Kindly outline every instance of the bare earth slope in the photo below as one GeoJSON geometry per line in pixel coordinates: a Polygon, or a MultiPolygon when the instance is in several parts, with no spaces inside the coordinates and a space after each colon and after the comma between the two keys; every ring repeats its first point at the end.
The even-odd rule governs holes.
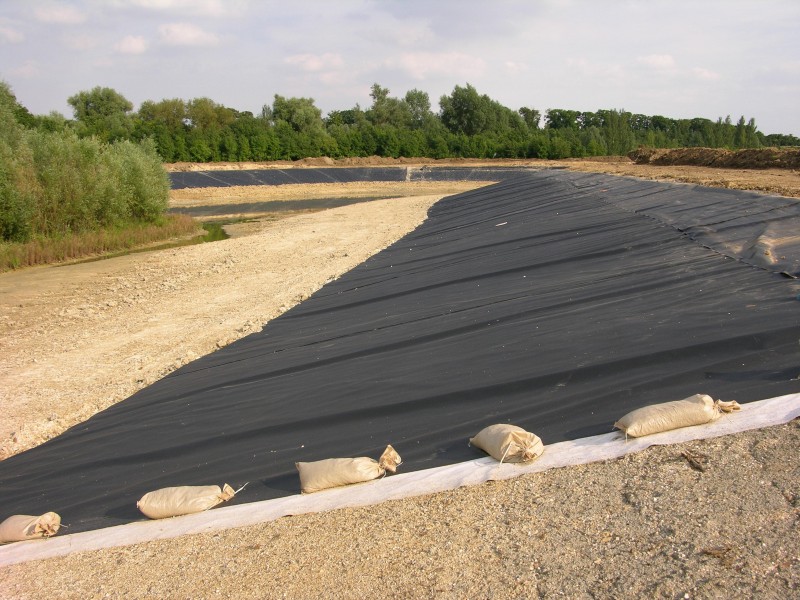
{"type": "MultiPolygon", "coordinates": [[[[290,518],[248,529],[189,537],[0,568],[0,598],[233,597],[255,598],[490,597],[502,598],[553,597],[793,597],[800,587],[800,463],[797,452],[800,430],[797,421],[785,426],[676,447],[653,449],[609,463],[572,468],[372,507],[290,518]],[[679,452],[686,449],[704,457],[705,472],[693,470],[679,452]]],[[[242,228],[239,236],[226,241],[73,266],[41,268],[0,275],[0,454],[4,457],[33,446],[143,387],[179,366],[251,332],[418,225],[434,201],[459,189],[404,189],[380,191],[405,198],[364,203],[242,228]]],[[[622,159],[614,161],[512,161],[504,164],[553,166],[756,190],[800,198],[800,175],[791,169],[757,170],[641,165],[622,159]]],[[[207,191],[215,203],[236,202],[237,190],[207,191]]],[[[175,194],[174,203],[192,201],[175,194]]]]}

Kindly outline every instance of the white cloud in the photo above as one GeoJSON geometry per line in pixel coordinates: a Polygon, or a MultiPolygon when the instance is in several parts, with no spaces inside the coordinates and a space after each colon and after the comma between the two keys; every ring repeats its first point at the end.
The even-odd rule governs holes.
{"type": "Polygon", "coordinates": [[[671,69],[676,66],[674,58],[668,54],[653,54],[649,55],[636,57],[637,63],[644,65],[651,68],[660,69],[671,69]]]}
{"type": "Polygon", "coordinates": [[[710,70],[704,68],[696,67],[691,69],[692,74],[697,78],[702,80],[706,80],[715,81],[721,78],[720,74],[710,70]]]}
{"type": "Polygon", "coordinates": [[[116,66],[114,62],[110,57],[106,56],[102,56],[97,58],[91,63],[93,67],[98,68],[108,68],[116,66]]]}
{"type": "Polygon", "coordinates": [[[196,16],[224,17],[240,14],[250,3],[246,0],[116,0],[115,5],[125,7],[131,5],[148,10],[177,13],[178,14],[189,14],[196,16]]]}
{"type": "Polygon", "coordinates": [[[405,47],[418,47],[433,42],[436,38],[426,21],[414,19],[398,19],[383,13],[375,13],[358,28],[358,36],[385,45],[405,47]]]}
{"type": "Polygon", "coordinates": [[[98,42],[96,38],[90,35],[83,34],[85,35],[75,35],[65,36],[63,39],[64,43],[71,48],[78,50],[90,50],[97,46],[98,42]]]}
{"type": "Polygon", "coordinates": [[[41,21],[50,23],[69,24],[78,24],[83,23],[86,19],[86,15],[74,7],[67,5],[52,5],[50,6],[37,8],[34,13],[36,18],[41,21]]]}
{"type": "Polygon", "coordinates": [[[0,43],[19,43],[25,40],[25,35],[10,26],[0,25],[0,43]]]}
{"type": "Polygon", "coordinates": [[[306,53],[287,57],[284,62],[288,64],[294,65],[305,71],[318,71],[332,69],[337,69],[343,67],[344,62],[339,54],[325,53],[320,55],[310,54],[306,53]]]}
{"type": "Polygon", "coordinates": [[[424,53],[410,53],[402,54],[396,58],[391,58],[385,61],[385,66],[402,70],[414,78],[420,80],[424,79],[430,75],[439,75],[443,74],[463,78],[474,78],[483,74],[486,69],[486,63],[483,59],[458,52],[436,53],[422,52],[424,53]]]}
{"type": "Polygon", "coordinates": [[[219,39],[215,34],[207,32],[196,26],[188,23],[172,23],[159,26],[159,31],[162,41],[168,45],[187,46],[213,46],[219,44],[219,39]]]}
{"type": "Polygon", "coordinates": [[[330,71],[319,74],[319,79],[321,82],[329,86],[338,85],[342,85],[353,81],[351,75],[342,71],[330,71]]]}
{"type": "Polygon", "coordinates": [[[28,60],[22,65],[10,71],[12,75],[27,79],[36,77],[40,72],[40,70],[37,62],[32,60],[28,60]]]}
{"type": "Polygon", "coordinates": [[[115,49],[119,52],[125,54],[143,54],[147,49],[148,43],[143,37],[128,35],[115,45],[115,49]]]}
{"type": "Polygon", "coordinates": [[[567,58],[566,63],[567,67],[579,71],[583,76],[590,77],[596,77],[605,81],[618,82],[626,78],[626,73],[621,65],[613,63],[600,63],[591,61],[583,57],[579,58],[567,58]]]}
{"type": "Polygon", "coordinates": [[[510,73],[515,74],[523,73],[528,70],[528,65],[525,63],[513,61],[506,61],[504,64],[505,69],[510,73]]]}

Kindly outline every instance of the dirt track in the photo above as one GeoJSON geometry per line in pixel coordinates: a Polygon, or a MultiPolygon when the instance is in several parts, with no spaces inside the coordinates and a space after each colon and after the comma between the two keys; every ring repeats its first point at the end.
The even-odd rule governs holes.
{"type": "MultiPolygon", "coordinates": [[[[800,474],[797,455],[799,426],[795,424],[690,446],[708,458],[709,469],[701,474],[688,467],[676,448],[659,449],[611,463],[570,469],[364,509],[285,519],[244,531],[190,537],[15,566],[0,571],[0,597],[102,598],[107,597],[476,597],[519,598],[541,595],[575,597],[792,597],[800,587],[800,474]],[[58,573],[55,581],[41,572],[58,573]]],[[[365,203],[269,222],[226,241],[73,266],[41,268],[0,275],[0,392],[4,415],[0,437],[4,457],[37,444],[193,359],[248,334],[418,225],[437,198],[456,189],[405,189],[385,193],[406,198],[365,203]]],[[[800,175],[795,171],[757,171],[640,165],[625,161],[562,161],[555,166],[763,191],[800,198],[800,175]]],[[[230,192],[209,191],[219,202],[236,201],[230,192]]],[[[512,164],[541,165],[536,160],[512,164]]]]}

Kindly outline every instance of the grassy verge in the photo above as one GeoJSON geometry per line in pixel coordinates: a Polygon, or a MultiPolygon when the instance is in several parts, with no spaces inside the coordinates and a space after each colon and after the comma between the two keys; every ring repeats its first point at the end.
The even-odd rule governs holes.
{"type": "Polygon", "coordinates": [[[55,238],[39,238],[24,242],[0,242],[0,272],[36,265],[50,264],[122,253],[140,248],[146,248],[170,240],[203,235],[203,230],[198,222],[186,215],[177,214],[166,216],[161,224],[140,224],[123,227],[102,229],[78,234],[72,234],[55,238]]]}

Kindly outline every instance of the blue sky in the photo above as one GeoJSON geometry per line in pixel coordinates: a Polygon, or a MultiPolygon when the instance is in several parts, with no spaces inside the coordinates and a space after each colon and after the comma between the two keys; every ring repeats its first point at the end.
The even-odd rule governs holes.
{"type": "Polygon", "coordinates": [[[57,111],[72,117],[67,97],[96,86],[112,87],[138,106],[144,100],[208,98],[232,108],[258,113],[275,95],[312,97],[323,111],[370,105],[369,88],[375,81],[399,97],[414,88],[428,92],[435,111],[440,96],[468,83],[508,107],[557,108],[592,111],[606,107],[679,118],[753,117],[761,132],[800,134],[800,2],[789,0],[305,0],[275,2],[271,0],[0,0],[0,78],[9,84],[20,102],[37,115],[57,111]]]}

